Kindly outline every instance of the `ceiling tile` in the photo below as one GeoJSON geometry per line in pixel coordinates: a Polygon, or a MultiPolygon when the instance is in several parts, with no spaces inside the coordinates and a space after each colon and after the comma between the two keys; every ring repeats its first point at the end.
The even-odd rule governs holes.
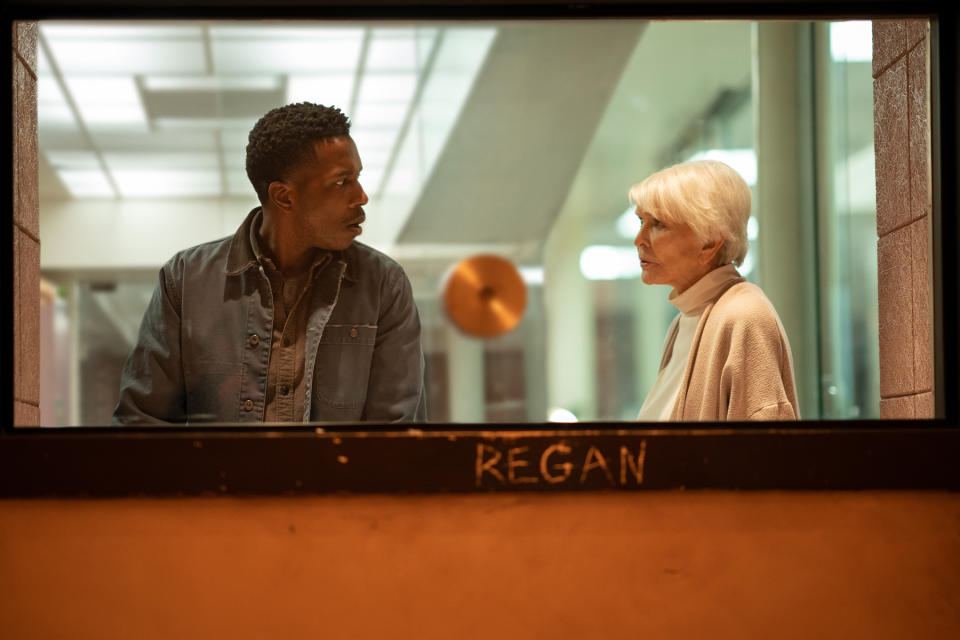
{"type": "Polygon", "coordinates": [[[370,43],[366,60],[366,70],[371,72],[390,71],[415,71],[418,67],[422,54],[418,49],[418,43],[411,30],[408,37],[383,36],[375,34],[370,43]]]}
{"type": "Polygon", "coordinates": [[[203,73],[206,68],[204,47],[200,39],[190,40],[130,40],[108,37],[100,37],[87,40],[59,40],[51,37],[47,41],[57,65],[63,73],[138,74],[173,72],[186,73],[203,73]]]}
{"type": "Polygon", "coordinates": [[[355,76],[352,72],[348,74],[343,73],[337,74],[333,73],[321,75],[291,75],[287,82],[287,102],[291,103],[307,101],[319,104],[337,106],[344,110],[348,109],[353,90],[355,76]]]}
{"type": "Polygon", "coordinates": [[[365,73],[362,78],[360,90],[358,94],[358,100],[361,105],[371,103],[408,103],[413,97],[416,89],[418,76],[413,73],[398,73],[394,74],[376,73],[365,73]]]}
{"type": "Polygon", "coordinates": [[[73,197],[77,198],[96,197],[114,197],[114,192],[104,173],[98,169],[86,170],[65,169],[56,172],[58,176],[73,197]]]}
{"type": "Polygon", "coordinates": [[[112,174],[116,176],[122,171],[139,171],[143,170],[150,171],[204,170],[206,169],[213,170],[218,168],[218,161],[217,154],[213,152],[172,153],[144,152],[110,152],[103,154],[105,163],[112,174]]]}
{"type": "Polygon", "coordinates": [[[304,74],[331,71],[351,71],[357,66],[361,45],[361,40],[327,40],[317,39],[297,40],[290,39],[275,41],[250,41],[214,40],[212,44],[215,71],[221,73],[289,73],[304,74]]]}
{"type": "Polygon", "coordinates": [[[129,76],[66,76],[65,81],[84,122],[88,127],[117,128],[146,128],[146,117],[141,104],[139,94],[133,78],[129,76]]]}

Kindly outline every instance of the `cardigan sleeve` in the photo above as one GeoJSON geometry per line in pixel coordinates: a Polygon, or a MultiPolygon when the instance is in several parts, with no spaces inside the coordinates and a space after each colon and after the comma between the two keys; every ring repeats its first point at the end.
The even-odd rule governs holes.
{"type": "Polygon", "coordinates": [[[719,389],[718,408],[726,420],[797,420],[798,416],[790,350],[785,333],[772,305],[757,289],[758,295],[739,295],[722,309],[717,309],[722,328],[716,346],[722,348],[726,344],[719,389]]]}

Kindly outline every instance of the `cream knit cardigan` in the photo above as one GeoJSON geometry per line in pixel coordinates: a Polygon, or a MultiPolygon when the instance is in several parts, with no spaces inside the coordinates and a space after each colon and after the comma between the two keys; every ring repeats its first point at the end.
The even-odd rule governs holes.
{"type": "MultiPolygon", "coordinates": [[[[791,352],[785,331],[775,310],[760,288],[738,277],[705,307],[698,324],[681,385],[670,421],[799,420],[791,352]]],[[[676,317],[669,328],[660,370],[664,368],[669,360],[678,331],[680,315],[676,317]]]]}

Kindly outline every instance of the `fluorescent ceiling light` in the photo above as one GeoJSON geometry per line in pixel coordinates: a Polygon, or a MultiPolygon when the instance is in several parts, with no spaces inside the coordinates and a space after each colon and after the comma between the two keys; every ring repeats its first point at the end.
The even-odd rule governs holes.
{"type": "Polygon", "coordinates": [[[434,67],[437,71],[448,72],[467,73],[471,78],[476,74],[478,53],[482,61],[498,31],[494,28],[460,28],[448,30],[445,34],[440,53],[434,67]]]}
{"type": "Polygon", "coordinates": [[[91,127],[116,128],[124,128],[133,127],[146,129],[146,115],[141,104],[139,92],[132,76],[66,76],[65,81],[85,124],[91,127]]]}
{"type": "Polygon", "coordinates": [[[389,71],[416,71],[420,57],[427,53],[418,51],[418,41],[412,37],[406,37],[398,38],[394,36],[375,34],[370,43],[366,61],[366,70],[370,72],[389,71]]]}
{"type": "Polygon", "coordinates": [[[632,247],[626,247],[602,245],[592,245],[583,249],[580,256],[579,263],[582,275],[590,280],[604,280],[627,279],[639,276],[642,272],[636,249],[632,247]]]}
{"type": "Polygon", "coordinates": [[[39,73],[37,84],[37,112],[38,121],[48,126],[57,127],[75,127],[77,123],[73,112],[66,100],[59,84],[53,76],[48,73],[39,73]]]}
{"type": "Polygon", "coordinates": [[[99,159],[93,151],[83,150],[74,150],[72,151],[46,151],[45,155],[48,161],[53,168],[58,170],[63,169],[90,169],[88,170],[100,169],[99,159]]]}
{"type": "Polygon", "coordinates": [[[42,21],[39,28],[46,37],[61,40],[103,40],[108,38],[112,40],[131,40],[165,38],[173,38],[186,39],[202,37],[202,30],[200,26],[180,24],[150,25],[115,22],[97,22],[91,21],[75,22],[42,21]]]}
{"type": "Polygon", "coordinates": [[[67,76],[65,80],[72,96],[79,105],[95,105],[140,104],[139,93],[133,78],[129,76],[67,76]]]}
{"type": "Polygon", "coordinates": [[[45,127],[58,128],[67,127],[72,128],[76,127],[77,123],[72,110],[65,104],[38,104],[38,121],[43,122],[45,127]]]}
{"type": "Polygon", "coordinates": [[[227,90],[261,90],[266,91],[275,90],[280,87],[280,78],[274,75],[258,76],[214,76],[168,75],[166,76],[148,76],[143,78],[143,85],[147,90],[156,91],[227,90]]]}
{"type": "Polygon", "coordinates": [[[344,110],[349,109],[349,105],[352,95],[354,83],[354,75],[350,73],[337,74],[311,75],[292,75],[288,77],[287,86],[287,103],[293,103],[306,101],[331,106],[336,106],[344,110]]]}
{"type": "Polygon", "coordinates": [[[358,97],[359,105],[389,103],[408,103],[413,97],[416,89],[418,76],[414,73],[391,74],[379,73],[366,73],[363,77],[358,97]]]}
{"type": "Polygon", "coordinates": [[[123,170],[112,171],[113,178],[122,197],[171,197],[194,196],[217,196],[221,194],[220,176],[218,171],[188,170],[123,170]]]}
{"type": "Polygon", "coordinates": [[[206,56],[201,40],[124,40],[113,38],[96,37],[86,40],[63,40],[49,37],[48,44],[60,69],[64,74],[77,73],[117,74],[204,73],[206,56]]]}
{"type": "Polygon", "coordinates": [[[830,43],[831,57],[834,61],[857,62],[867,62],[872,60],[872,23],[868,21],[848,21],[830,23],[830,43]]]}
{"type": "Polygon", "coordinates": [[[757,179],[757,163],[756,154],[753,149],[710,149],[695,153],[687,160],[691,161],[707,159],[723,162],[739,173],[749,186],[755,186],[757,179]]]}
{"type": "Polygon", "coordinates": [[[243,118],[159,118],[152,121],[157,129],[172,130],[180,129],[185,130],[195,129],[202,130],[242,130],[248,133],[255,123],[257,119],[243,118]]]}
{"type": "Polygon", "coordinates": [[[120,171],[129,170],[170,170],[217,169],[219,162],[217,155],[212,152],[172,153],[158,152],[145,153],[137,152],[112,152],[104,154],[104,160],[111,172],[115,174],[120,171]]]}
{"type": "Polygon", "coordinates": [[[330,71],[351,71],[357,66],[361,45],[361,40],[339,39],[319,39],[266,41],[250,41],[214,40],[212,46],[215,69],[220,72],[249,74],[254,73],[279,73],[306,74],[330,71]]]}
{"type": "Polygon", "coordinates": [[[172,152],[213,152],[216,148],[216,138],[213,132],[206,131],[174,130],[172,131],[144,131],[140,132],[98,131],[91,133],[94,142],[101,150],[109,152],[119,152],[126,151],[167,153],[172,152]]]}
{"type": "Polygon", "coordinates": [[[347,27],[319,27],[315,25],[290,23],[280,26],[273,26],[260,22],[255,26],[249,26],[250,23],[220,24],[210,28],[210,36],[216,40],[259,41],[290,40],[307,40],[360,41],[365,33],[363,28],[347,27]]]}
{"type": "Polygon", "coordinates": [[[65,169],[56,171],[58,176],[72,196],[76,198],[103,197],[114,197],[114,192],[104,173],[100,170],[74,169],[65,169]]]}

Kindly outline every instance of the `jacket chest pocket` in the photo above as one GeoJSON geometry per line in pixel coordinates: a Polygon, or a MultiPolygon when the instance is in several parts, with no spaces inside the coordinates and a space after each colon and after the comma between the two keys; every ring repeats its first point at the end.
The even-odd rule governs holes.
{"type": "Polygon", "coordinates": [[[365,402],[377,329],[376,325],[327,324],[320,339],[315,363],[313,392],[314,402],[330,407],[343,408],[361,408],[365,402]]]}

